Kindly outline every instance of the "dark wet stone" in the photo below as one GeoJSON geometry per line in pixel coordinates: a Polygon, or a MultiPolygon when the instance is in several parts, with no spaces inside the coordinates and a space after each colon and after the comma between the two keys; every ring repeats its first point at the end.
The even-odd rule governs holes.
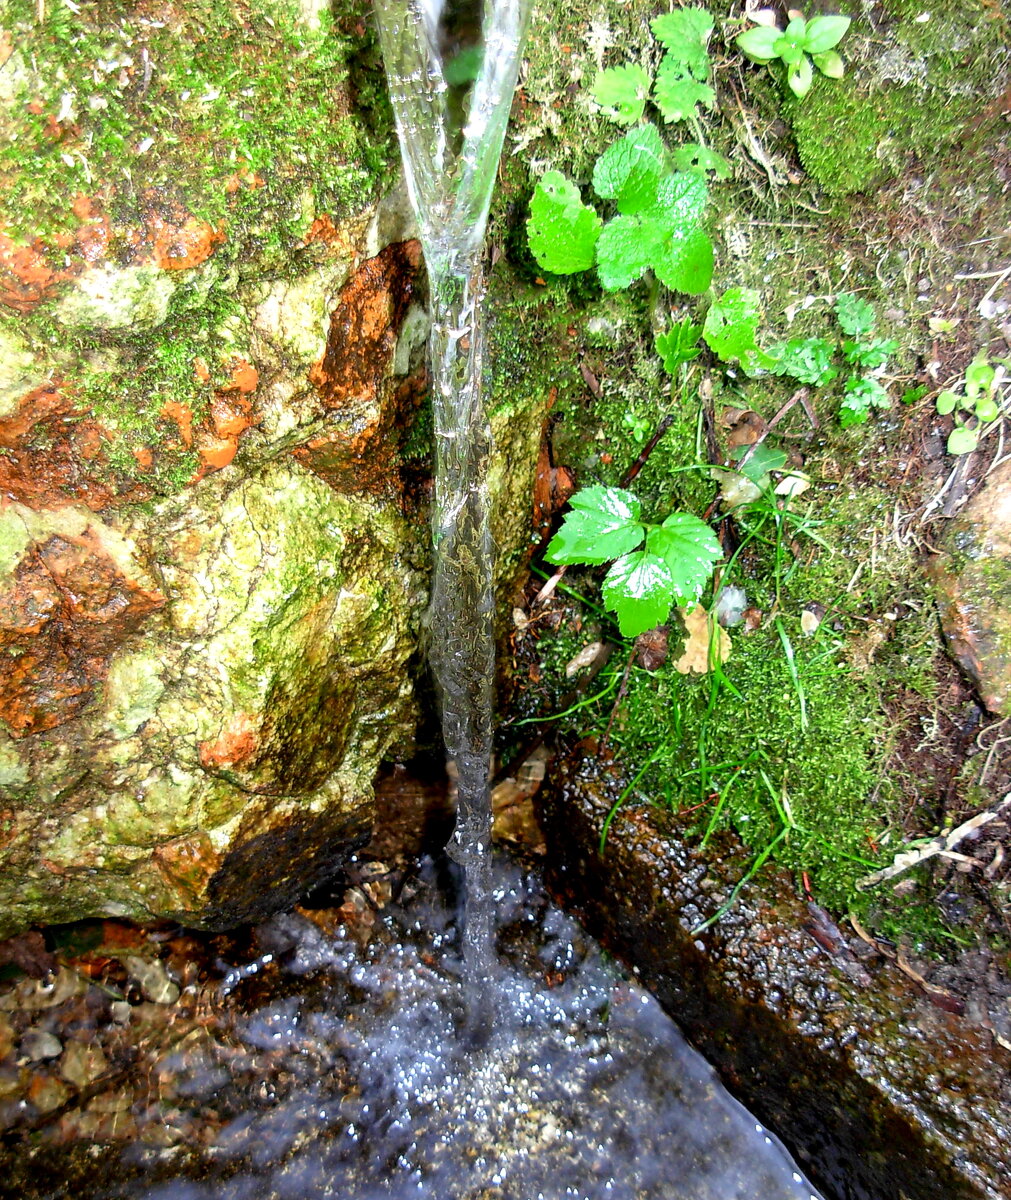
{"type": "Polygon", "coordinates": [[[785,875],[766,868],[713,927],[693,937],[692,929],[718,909],[747,868],[748,858],[727,842],[722,856],[710,847],[704,860],[685,845],[659,812],[621,810],[612,823],[603,857],[597,850],[601,827],[613,800],[589,768],[571,760],[558,764],[554,778],[539,796],[539,814],[549,848],[550,881],[559,898],[581,916],[591,932],[631,965],[744,1103],[781,1136],[826,1195],[846,1200],[998,1200],[1011,1177],[1011,1057],[989,1030],[942,1008],[883,959],[861,954],[862,943],[837,929],[827,935],[785,875]]]}

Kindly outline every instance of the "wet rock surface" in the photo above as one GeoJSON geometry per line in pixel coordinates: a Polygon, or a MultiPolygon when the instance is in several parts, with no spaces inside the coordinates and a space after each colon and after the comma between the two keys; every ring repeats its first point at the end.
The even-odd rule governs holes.
{"type": "Polygon", "coordinates": [[[915,984],[888,958],[797,896],[788,877],[765,870],[741,892],[730,909],[705,931],[693,931],[722,907],[750,860],[728,841],[700,856],[684,846],[675,827],[665,831],[660,813],[622,809],[612,822],[603,856],[598,849],[602,824],[618,795],[597,779],[592,765],[577,757],[560,764],[537,803],[549,850],[549,880],[554,892],[583,916],[589,929],[631,965],[742,1100],[779,1132],[827,1195],[853,1200],[936,1200],[937,1196],[995,1200],[1008,1194],[1011,1050],[1000,1040],[1006,988],[965,1007],[945,987],[915,984]]]}
{"type": "Polygon", "coordinates": [[[977,687],[984,704],[993,712],[1011,716],[1011,463],[1005,463],[994,470],[981,490],[971,498],[945,535],[943,552],[930,561],[943,628],[952,655],[977,687]]]}
{"type": "Polygon", "coordinates": [[[0,1095],[0,1163],[9,1192],[24,1200],[60,1196],[186,1200],[418,1197],[461,1200],[609,1200],[817,1200],[816,1194],[774,1138],[730,1097],[651,997],[608,962],[572,919],[550,904],[540,884],[520,866],[500,859],[494,871],[498,955],[479,999],[493,1017],[487,1045],[466,1041],[454,879],[444,858],[403,869],[373,861],[355,864],[346,889],[228,938],[200,939],[175,929],[150,934],[115,922],[64,930],[56,973],[0,987],[0,1095]]]}

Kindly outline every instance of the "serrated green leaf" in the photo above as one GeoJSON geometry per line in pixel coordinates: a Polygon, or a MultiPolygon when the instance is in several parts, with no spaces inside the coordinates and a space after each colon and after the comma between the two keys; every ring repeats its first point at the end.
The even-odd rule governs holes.
{"type": "Polygon", "coordinates": [[[708,59],[705,49],[714,24],[712,15],[704,8],[690,7],[659,15],[651,21],[651,28],[655,37],[670,53],[686,63],[697,59],[699,51],[708,59]]]}
{"type": "Polygon", "coordinates": [[[940,393],[936,399],[936,410],[940,416],[948,415],[953,412],[958,405],[959,398],[954,391],[946,390],[940,393]]]}
{"type": "Polygon", "coordinates": [[[870,341],[862,341],[844,340],[843,345],[843,352],[847,362],[858,365],[866,369],[875,369],[882,366],[887,360],[898,348],[898,342],[894,339],[874,339],[870,341]]]}
{"type": "Polygon", "coordinates": [[[838,79],[844,78],[845,68],[843,60],[835,50],[825,52],[812,55],[812,60],[814,64],[822,74],[829,78],[838,79]]]}
{"type": "Polygon", "coordinates": [[[790,89],[798,98],[803,98],[809,92],[813,79],[813,68],[811,60],[806,54],[802,54],[798,61],[790,65],[787,75],[787,82],[790,89]]]}
{"type": "Polygon", "coordinates": [[[593,97],[611,120],[620,125],[632,125],[642,117],[651,81],[646,72],[638,64],[628,64],[606,69],[599,74],[594,82],[592,90],[593,97]]]}
{"type": "Polygon", "coordinates": [[[655,340],[655,347],[662,360],[664,371],[673,376],[682,364],[691,361],[700,355],[701,349],[697,344],[702,332],[702,327],[692,323],[689,317],[679,323],[675,323],[668,332],[657,336],[655,340]]]}
{"type": "Polygon", "coordinates": [[[793,339],[771,348],[768,353],[777,360],[772,372],[779,376],[787,375],[801,382],[823,387],[839,373],[831,364],[833,346],[823,338],[804,339],[793,339]]]}
{"type": "Polygon", "coordinates": [[[728,290],[709,308],[703,328],[703,335],[710,348],[725,362],[738,360],[747,373],[774,366],[775,360],[760,350],[755,342],[759,319],[759,296],[755,290],[744,288],[733,288],[728,290]]]}
{"type": "Polygon", "coordinates": [[[870,333],[875,323],[875,314],[872,305],[850,293],[840,293],[836,299],[835,309],[840,326],[845,334],[858,339],[870,333]]]}
{"type": "Polygon", "coordinates": [[[627,287],[639,278],[652,264],[662,247],[665,233],[655,220],[642,214],[620,215],[605,225],[597,244],[597,265],[601,286],[611,291],[627,287]]]}
{"type": "Polygon", "coordinates": [[[808,23],[804,37],[804,47],[810,54],[821,54],[831,50],[837,45],[847,31],[851,23],[851,18],[839,15],[814,16],[808,23]]]}
{"type": "Polygon", "coordinates": [[[710,287],[714,265],[714,255],[712,243],[707,233],[698,225],[670,231],[664,239],[661,247],[651,256],[649,263],[659,281],[672,290],[693,295],[703,294],[710,287]]]}
{"type": "Polygon", "coordinates": [[[672,159],[675,167],[680,170],[713,171],[720,180],[731,178],[732,168],[730,162],[720,154],[706,147],[696,143],[686,143],[673,150],[672,159]]]}
{"type": "Polygon", "coordinates": [[[947,441],[947,452],[954,455],[962,455],[973,452],[977,448],[978,442],[978,433],[963,425],[952,430],[947,441]]]}
{"type": "Polygon", "coordinates": [[[653,100],[666,122],[675,122],[689,119],[694,113],[696,104],[703,104],[712,109],[715,103],[715,94],[709,85],[695,79],[685,67],[667,55],[661,63],[653,88],[653,100]]]}
{"type": "Polygon", "coordinates": [[[531,199],[531,214],[527,224],[528,243],[532,254],[541,267],[556,274],[570,274],[589,269],[593,264],[596,244],[602,227],[602,220],[594,210],[582,202],[578,189],[559,172],[550,170],[541,177],[531,199]]]}
{"type": "Polygon", "coordinates": [[[889,408],[891,401],[886,389],[875,379],[868,377],[851,377],[846,383],[844,388],[845,396],[840,409],[840,421],[844,428],[853,424],[864,423],[869,417],[871,410],[889,408]]]}
{"type": "Polygon", "coordinates": [[[698,518],[688,513],[673,513],[657,528],[650,530],[647,536],[646,552],[659,557],[666,564],[671,576],[673,596],[680,605],[696,601],[713,572],[715,562],[723,557],[723,550],[711,528],[698,518]]]}
{"type": "Polygon", "coordinates": [[[655,126],[645,125],[628,132],[611,146],[597,159],[593,172],[593,188],[601,199],[616,199],[620,213],[633,213],[656,203],[659,183],[671,171],[667,153],[655,126]]]}
{"type": "Polygon", "coordinates": [[[546,554],[547,561],[557,564],[583,564],[598,565],[627,554],[642,543],[644,531],[639,519],[642,506],[635,495],[623,489],[598,486],[591,486],[575,493],[570,499],[570,508],[559,530],[549,544],[546,554]]]}
{"type": "Polygon", "coordinates": [[[626,637],[634,637],[663,622],[669,614],[673,601],[673,581],[670,570],[663,558],[643,551],[635,551],[617,560],[608,571],[602,586],[602,596],[607,607],[616,613],[622,635],[626,637]]]}
{"type": "Polygon", "coordinates": [[[840,407],[839,415],[840,425],[844,429],[854,425],[866,423],[869,419],[871,409],[850,397],[846,397],[840,407]]]}
{"type": "Polygon", "coordinates": [[[770,62],[778,56],[775,46],[782,34],[781,30],[775,27],[757,26],[739,35],[736,39],[735,44],[740,51],[753,61],[763,64],[770,62]]]}

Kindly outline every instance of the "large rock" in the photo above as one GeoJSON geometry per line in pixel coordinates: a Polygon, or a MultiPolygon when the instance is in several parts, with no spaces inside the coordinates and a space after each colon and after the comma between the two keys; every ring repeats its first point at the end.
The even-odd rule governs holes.
{"type": "Polygon", "coordinates": [[[1011,462],[996,468],[982,488],[958,515],[944,539],[944,552],[929,564],[934,579],[944,633],[953,656],[977,686],[982,701],[990,711],[1004,715],[1011,714],[1011,462]]]}

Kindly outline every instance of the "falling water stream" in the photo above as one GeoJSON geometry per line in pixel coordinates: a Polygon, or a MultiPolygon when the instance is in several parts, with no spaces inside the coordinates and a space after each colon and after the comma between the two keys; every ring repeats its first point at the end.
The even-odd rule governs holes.
{"type": "Polygon", "coordinates": [[[491,820],[489,778],[492,744],[492,686],[494,675],[493,551],[489,527],[488,463],[492,440],[483,398],[482,254],[487,215],[516,80],[528,13],[528,0],[374,0],[410,198],[418,221],[429,277],[431,317],[430,350],[436,455],[433,586],[429,613],[430,655],[440,700],[445,743],[457,777],[457,824],[449,853],[463,868],[466,880],[464,967],[471,996],[468,1022],[474,1035],[492,1019],[480,997],[491,969],[492,941],[488,872],[491,820]]]}

